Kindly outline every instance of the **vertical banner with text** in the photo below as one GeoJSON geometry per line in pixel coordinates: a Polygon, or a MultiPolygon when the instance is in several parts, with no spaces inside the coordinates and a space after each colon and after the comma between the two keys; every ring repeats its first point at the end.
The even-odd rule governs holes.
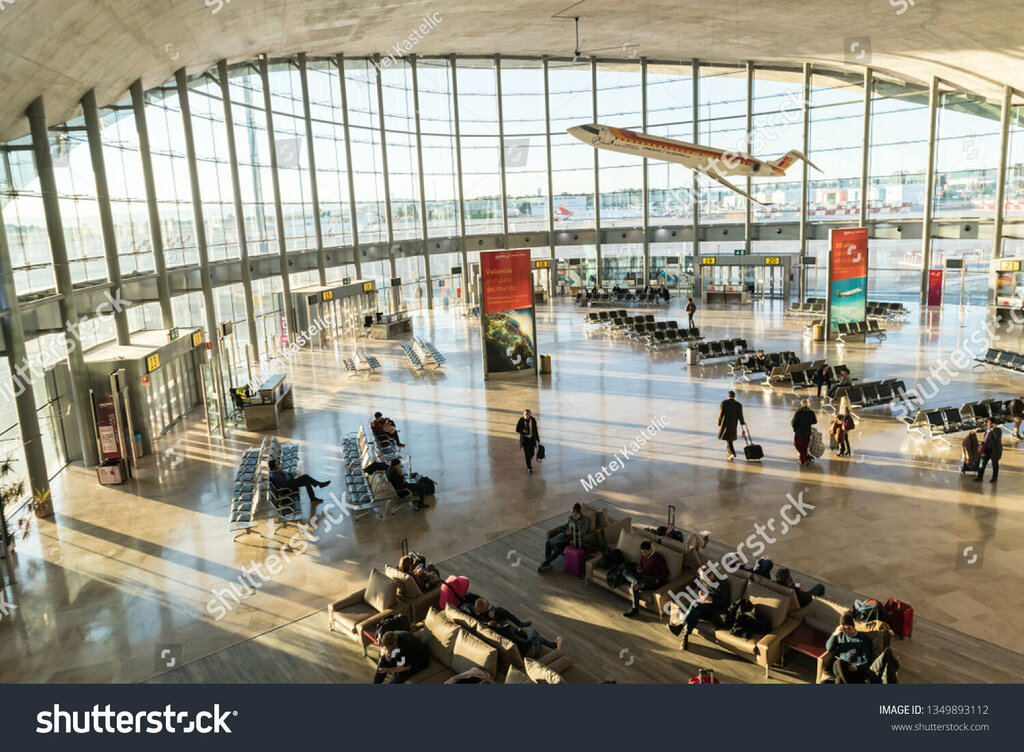
{"type": "Polygon", "coordinates": [[[482,298],[481,317],[485,379],[490,374],[519,372],[530,370],[536,372],[537,363],[530,249],[518,250],[481,251],[480,256],[480,267],[482,298]]]}
{"type": "Polygon", "coordinates": [[[866,322],[868,270],[868,228],[830,229],[829,236],[827,315],[829,331],[836,331],[838,324],[866,322]]]}
{"type": "Polygon", "coordinates": [[[929,306],[941,307],[943,300],[944,276],[944,269],[930,269],[928,279],[927,304],[929,306]]]}

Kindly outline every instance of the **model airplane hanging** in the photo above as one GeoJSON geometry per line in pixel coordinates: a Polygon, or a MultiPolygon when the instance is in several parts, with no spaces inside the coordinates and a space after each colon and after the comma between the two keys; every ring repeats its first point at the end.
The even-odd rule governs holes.
{"type": "Polygon", "coordinates": [[[596,148],[678,163],[708,176],[733,191],[759,204],[765,204],[727,180],[725,176],[754,177],[775,177],[784,176],[788,167],[798,160],[803,160],[815,169],[821,171],[801,152],[794,149],[775,161],[757,159],[749,155],[728,150],[694,144],[594,123],[570,128],[566,131],[576,138],[596,148]]]}

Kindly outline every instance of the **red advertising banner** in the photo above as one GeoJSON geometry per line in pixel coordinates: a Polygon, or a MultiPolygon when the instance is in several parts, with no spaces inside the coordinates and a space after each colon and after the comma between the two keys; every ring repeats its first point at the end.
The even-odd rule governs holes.
{"type": "Polygon", "coordinates": [[[929,270],[927,300],[927,306],[941,306],[942,304],[944,281],[944,269],[933,269],[929,270]]]}
{"type": "Polygon", "coordinates": [[[519,250],[480,252],[482,297],[483,301],[483,314],[531,308],[533,304],[533,298],[530,249],[519,250]]]}
{"type": "Polygon", "coordinates": [[[829,331],[836,331],[839,325],[866,321],[867,300],[868,252],[868,228],[830,229],[830,250],[828,259],[829,289],[827,301],[827,315],[829,331]]]}
{"type": "Polygon", "coordinates": [[[831,234],[831,246],[832,280],[836,281],[867,276],[867,256],[868,234],[867,228],[835,229],[831,234]]]}

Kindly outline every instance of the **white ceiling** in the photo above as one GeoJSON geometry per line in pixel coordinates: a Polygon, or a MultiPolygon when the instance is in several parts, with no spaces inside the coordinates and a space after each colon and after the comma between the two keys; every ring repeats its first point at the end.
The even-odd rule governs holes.
{"type": "Polygon", "coordinates": [[[809,62],[858,70],[867,60],[846,65],[847,39],[869,37],[871,64],[908,80],[927,81],[933,74],[996,101],[1004,83],[1024,91],[1024,2],[1020,0],[665,0],[585,0],[567,9],[571,0],[379,2],[372,0],[13,0],[0,1],[0,141],[27,133],[23,112],[33,98],[42,94],[51,124],[72,116],[83,93],[94,87],[101,105],[125,98],[128,85],[140,76],[147,88],[171,79],[175,70],[184,66],[191,72],[211,67],[222,57],[233,63],[264,52],[273,57],[297,53],[363,55],[385,52],[433,13],[442,20],[415,47],[415,54],[527,54],[573,55],[573,22],[552,15],[580,16],[583,54],[688,61],[694,58],[722,62],[809,62]]]}

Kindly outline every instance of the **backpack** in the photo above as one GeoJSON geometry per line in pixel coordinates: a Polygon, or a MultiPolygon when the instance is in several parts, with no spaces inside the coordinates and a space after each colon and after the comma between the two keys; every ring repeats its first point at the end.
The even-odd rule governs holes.
{"type": "Polygon", "coordinates": [[[887,623],[887,617],[882,604],[877,599],[868,599],[863,601],[857,600],[854,605],[854,617],[856,621],[864,622],[881,621],[887,623]]]}
{"type": "Polygon", "coordinates": [[[759,558],[755,563],[752,570],[753,574],[759,575],[768,579],[770,576],[773,565],[773,561],[769,559],[759,558]]]}
{"type": "Polygon", "coordinates": [[[375,635],[375,642],[379,645],[383,637],[387,632],[396,631],[410,631],[411,625],[408,616],[402,613],[395,613],[380,620],[377,625],[375,635]]]}
{"type": "Polygon", "coordinates": [[[667,536],[671,539],[678,541],[683,541],[683,534],[681,530],[677,529],[669,530],[668,526],[663,525],[656,528],[654,532],[658,537],[667,536]]]}
{"type": "Polygon", "coordinates": [[[623,564],[625,560],[621,550],[609,546],[604,552],[599,563],[600,567],[604,569],[610,570],[623,564]]]}
{"type": "Polygon", "coordinates": [[[424,496],[434,495],[436,488],[436,484],[434,480],[426,476],[420,476],[419,481],[424,496]]]}
{"type": "Polygon", "coordinates": [[[624,563],[620,563],[609,569],[606,578],[606,582],[609,588],[615,589],[625,582],[625,578],[622,574],[624,567],[624,563]]]}

